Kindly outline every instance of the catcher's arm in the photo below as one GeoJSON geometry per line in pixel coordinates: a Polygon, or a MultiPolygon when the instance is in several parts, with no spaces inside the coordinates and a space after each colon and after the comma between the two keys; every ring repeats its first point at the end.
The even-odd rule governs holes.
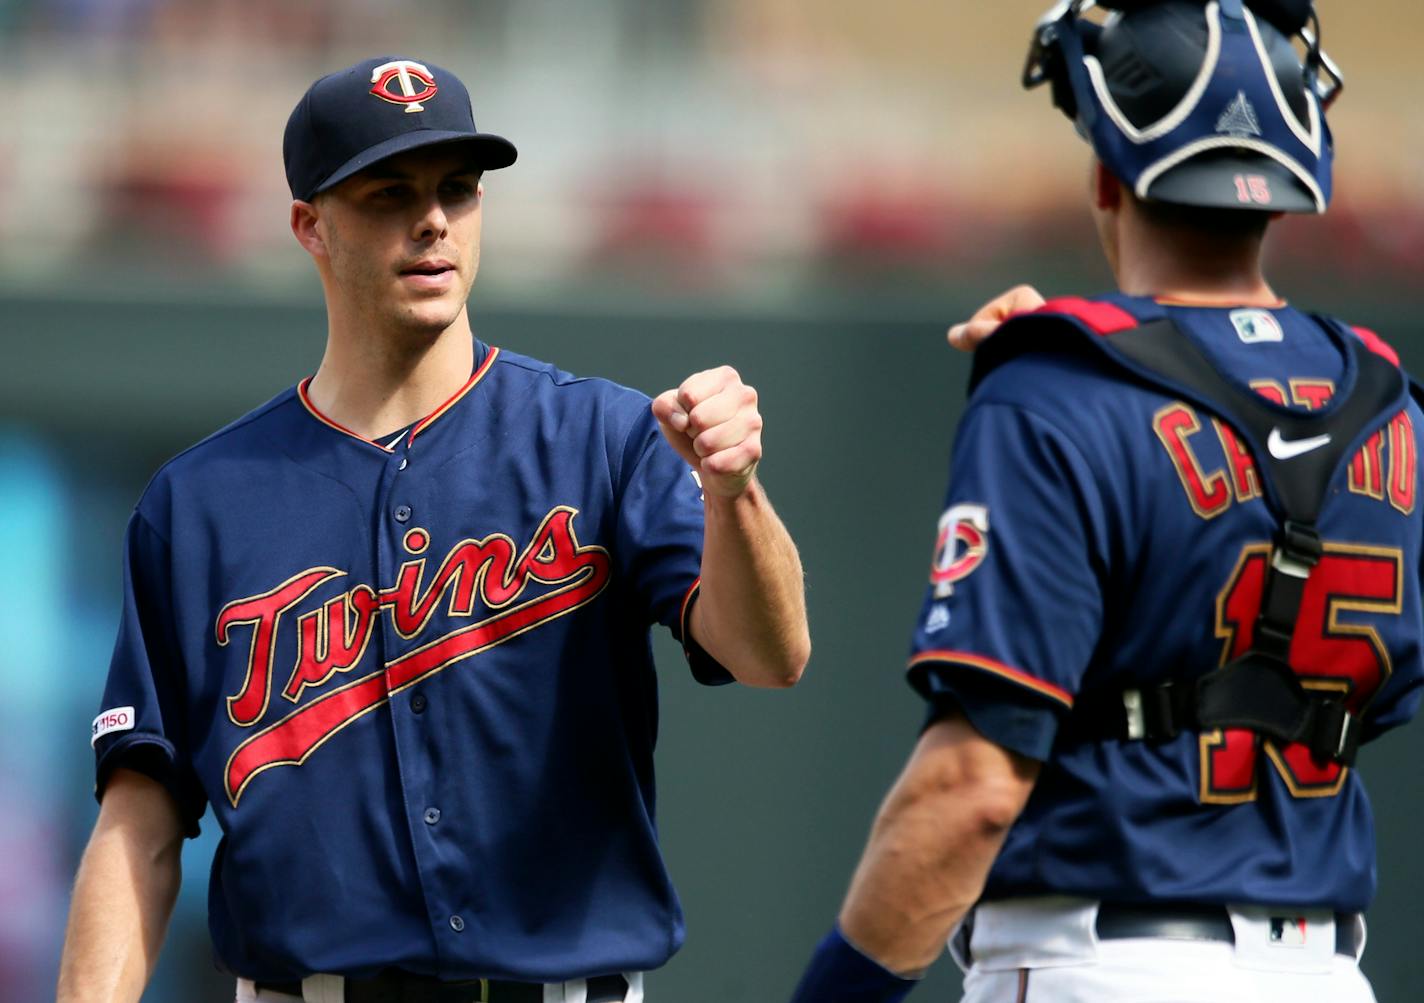
{"type": "Polygon", "coordinates": [[[889,971],[910,977],[928,967],[943,950],[949,933],[981,894],[991,866],[1011,826],[1023,809],[1042,764],[1007,750],[980,735],[961,714],[952,713],[926,729],[905,768],[882,805],[840,915],[839,924],[847,940],[889,971]]]}

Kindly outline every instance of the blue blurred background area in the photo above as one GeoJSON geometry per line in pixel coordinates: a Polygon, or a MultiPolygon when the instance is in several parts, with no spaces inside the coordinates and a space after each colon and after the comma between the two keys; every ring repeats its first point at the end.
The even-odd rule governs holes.
{"type": "MultiPolygon", "coordinates": [[[[1043,91],[1025,95],[1017,81],[1039,0],[962,4],[833,0],[307,0],[0,0],[0,512],[0,1000],[51,999],[71,879],[95,815],[89,728],[98,704],[117,618],[122,529],[149,476],[166,458],[313,371],[326,330],[314,271],[289,234],[280,140],[288,112],[313,78],[373,54],[411,57],[457,71],[471,91],[477,123],[519,146],[519,163],[486,179],[484,255],[471,313],[482,339],[656,393],[697,369],[729,361],[760,391],[767,427],[763,478],[804,554],[816,651],[805,682],[789,694],[700,689],[689,680],[674,645],[660,638],[664,713],[658,757],[661,839],[688,913],[688,947],[648,982],[654,1003],[764,1003],[784,998],[838,905],[878,801],[913,744],[921,713],[900,672],[932,545],[968,362],[944,346],[943,328],[1013,281],[1030,280],[1051,294],[1107,288],[1086,208],[1089,153],[1043,91]]],[[[1331,115],[1338,148],[1335,204],[1327,218],[1286,220],[1271,237],[1272,274],[1284,296],[1378,330],[1424,373],[1418,277],[1424,269],[1424,136],[1421,8],[1405,0],[1319,0],[1325,46],[1346,72],[1347,89],[1331,115]]],[[[1388,737],[1362,753],[1381,834],[1381,890],[1365,964],[1382,1001],[1414,999],[1424,976],[1416,901],[1424,866],[1414,848],[1424,817],[1415,779],[1424,746],[1418,727],[1388,737]]],[[[148,1002],[230,1001],[232,980],[215,972],[205,924],[206,876],[216,837],[210,817],[185,852],[185,882],[148,1002]]],[[[951,999],[959,978],[946,958],[914,998],[951,999]]]]}

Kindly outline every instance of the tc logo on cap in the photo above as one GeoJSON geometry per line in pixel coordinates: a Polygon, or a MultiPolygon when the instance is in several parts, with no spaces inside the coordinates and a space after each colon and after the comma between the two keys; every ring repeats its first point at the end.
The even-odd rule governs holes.
{"type": "Polygon", "coordinates": [[[390,103],[405,105],[406,114],[424,111],[424,107],[420,102],[428,100],[439,91],[428,67],[416,62],[407,60],[396,60],[376,66],[372,71],[370,93],[390,103]],[[389,88],[393,81],[398,82],[400,93],[393,93],[389,88]],[[415,82],[419,81],[423,88],[417,92],[415,82]]]}

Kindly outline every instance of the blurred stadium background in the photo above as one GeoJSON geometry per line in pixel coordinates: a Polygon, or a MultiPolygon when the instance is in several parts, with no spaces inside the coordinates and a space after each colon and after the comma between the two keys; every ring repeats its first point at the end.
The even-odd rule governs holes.
{"type": "MultiPolygon", "coordinates": [[[[837,905],[877,802],[912,742],[920,711],[898,676],[943,490],[944,462],[968,367],[943,346],[942,328],[1007,283],[1026,278],[1056,293],[1106,288],[1084,207],[1088,155],[1043,93],[1024,95],[1016,81],[1039,0],[950,3],[915,0],[425,0],[0,0],[0,503],[0,563],[8,585],[0,626],[0,1000],[51,999],[70,879],[94,816],[87,728],[96,709],[116,620],[121,529],[150,472],[167,457],[313,370],[324,323],[312,269],[288,234],[280,145],[286,114],[312,78],[371,54],[403,54],[455,69],[470,86],[480,127],[511,137],[520,163],[487,179],[485,254],[472,312],[482,338],[655,393],[701,366],[730,361],[761,390],[768,426],[764,479],[806,555],[816,653],[804,686],[786,695],[699,690],[666,643],[660,776],[662,839],[689,916],[689,946],[649,983],[654,1003],[762,1003],[783,999],[837,905]]],[[[1284,295],[1378,329],[1424,372],[1419,277],[1424,271],[1423,7],[1409,0],[1320,0],[1325,46],[1346,71],[1347,90],[1335,110],[1337,202],[1325,220],[1289,220],[1272,239],[1273,274],[1284,295]]],[[[1424,823],[1417,778],[1424,746],[1417,727],[1364,753],[1381,833],[1381,890],[1365,964],[1383,1001],[1417,998],[1424,975],[1417,904],[1424,873],[1415,845],[1424,823]]],[[[210,822],[185,856],[187,877],[149,1002],[229,1001],[232,982],[213,970],[205,924],[205,874],[216,838],[210,822]]],[[[958,978],[946,959],[915,998],[950,999],[958,978]]]]}

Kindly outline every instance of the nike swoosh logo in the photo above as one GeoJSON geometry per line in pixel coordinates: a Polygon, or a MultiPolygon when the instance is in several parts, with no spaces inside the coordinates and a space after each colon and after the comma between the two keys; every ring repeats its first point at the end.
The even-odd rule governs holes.
{"type": "Polygon", "coordinates": [[[1273,428],[1268,437],[1268,449],[1272,456],[1279,460],[1287,460],[1304,454],[1327,445],[1331,440],[1331,436],[1327,434],[1295,440],[1287,440],[1282,437],[1279,428],[1273,428]]]}

